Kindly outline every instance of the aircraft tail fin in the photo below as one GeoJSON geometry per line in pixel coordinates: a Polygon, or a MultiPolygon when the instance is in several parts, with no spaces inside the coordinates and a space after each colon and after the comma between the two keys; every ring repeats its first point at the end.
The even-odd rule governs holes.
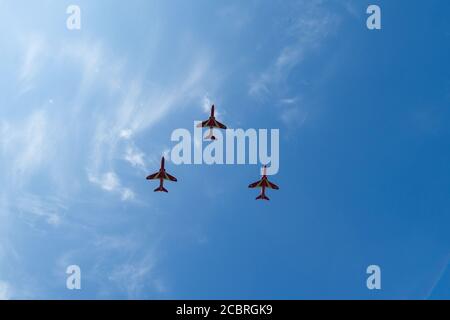
{"type": "Polygon", "coordinates": [[[154,192],[163,192],[168,193],[168,190],[166,189],[162,186],[159,187],[154,190],[154,192]]]}
{"type": "Polygon", "coordinates": [[[270,199],[264,194],[262,194],[255,199],[257,200],[264,200],[269,201],[270,199]]]}

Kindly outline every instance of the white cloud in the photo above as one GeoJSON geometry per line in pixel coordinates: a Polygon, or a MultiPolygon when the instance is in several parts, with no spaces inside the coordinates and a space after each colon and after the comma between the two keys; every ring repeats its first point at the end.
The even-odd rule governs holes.
{"type": "Polygon", "coordinates": [[[121,191],[121,197],[122,201],[126,201],[133,200],[135,198],[135,194],[131,189],[127,188],[123,188],[121,191]]]}
{"type": "Polygon", "coordinates": [[[211,100],[208,95],[205,95],[202,100],[202,104],[203,110],[205,113],[210,113],[212,104],[213,104],[211,100]]]}
{"type": "Polygon", "coordinates": [[[46,143],[48,138],[48,123],[46,113],[42,111],[36,111],[27,118],[23,123],[17,124],[11,124],[3,121],[1,132],[2,134],[0,142],[3,152],[1,156],[5,162],[8,162],[9,169],[6,174],[11,178],[10,183],[14,185],[20,185],[30,178],[34,171],[38,168],[42,166],[45,161],[47,161],[50,153],[49,145],[46,143]]]}
{"type": "Polygon", "coordinates": [[[169,148],[165,148],[162,153],[163,157],[168,161],[171,161],[170,157],[171,151],[171,149],[169,148]]]}
{"type": "Polygon", "coordinates": [[[147,235],[143,235],[138,233],[128,232],[121,234],[102,234],[98,233],[98,229],[93,229],[89,243],[89,249],[81,248],[65,252],[57,260],[57,274],[75,261],[81,261],[80,264],[84,261],[92,261],[92,263],[87,263],[83,268],[84,278],[98,285],[98,296],[101,298],[107,298],[125,293],[129,298],[141,298],[142,294],[161,293],[167,290],[162,277],[157,267],[159,247],[160,240],[156,239],[149,242],[147,235]],[[110,265],[110,259],[113,259],[114,263],[110,265]]]}
{"type": "Polygon", "coordinates": [[[26,194],[16,198],[13,203],[13,208],[27,221],[34,226],[36,219],[42,219],[48,224],[52,226],[57,227],[61,225],[63,221],[63,217],[68,208],[65,206],[64,202],[60,199],[47,197],[47,198],[42,197],[35,195],[30,194],[26,194]]]}
{"type": "Polygon", "coordinates": [[[92,284],[97,284],[96,296],[102,298],[117,297],[118,294],[125,294],[130,298],[138,298],[145,294],[152,292],[161,292],[165,289],[161,275],[156,273],[157,253],[157,245],[159,241],[154,239],[148,243],[148,236],[128,230],[122,234],[103,234],[98,232],[98,229],[90,229],[88,247],[84,247],[64,252],[57,260],[55,274],[61,275],[61,270],[65,270],[67,266],[78,262],[83,270],[83,277],[92,284]]]}
{"type": "Polygon", "coordinates": [[[269,85],[272,80],[274,76],[269,72],[265,72],[260,75],[255,79],[251,81],[249,89],[249,94],[254,97],[260,97],[269,93],[270,93],[269,86],[269,85]]]}
{"type": "Polygon", "coordinates": [[[305,123],[308,118],[309,114],[308,110],[304,106],[304,104],[301,98],[297,97],[291,97],[285,98],[280,99],[279,104],[279,108],[280,108],[279,112],[281,121],[288,127],[292,128],[296,128],[300,127],[305,123]]]}
{"type": "MultiPolygon", "coordinates": [[[[119,180],[118,172],[114,170],[116,159],[124,159],[134,168],[140,171],[146,170],[146,155],[135,145],[134,138],[145,132],[161,121],[172,110],[186,106],[188,102],[202,96],[205,91],[203,86],[208,84],[206,77],[209,73],[209,60],[206,54],[201,53],[186,62],[186,68],[177,71],[171,87],[161,87],[155,84],[149,86],[144,70],[138,75],[129,73],[127,59],[116,56],[99,41],[63,41],[59,43],[46,41],[44,36],[35,33],[24,38],[23,54],[18,77],[18,84],[22,91],[42,85],[36,75],[41,69],[69,66],[74,66],[75,73],[70,69],[73,79],[79,79],[68,102],[54,94],[43,99],[46,103],[36,111],[36,107],[31,106],[23,112],[30,114],[26,120],[6,121],[1,122],[0,146],[3,152],[0,156],[9,166],[7,173],[11,183],[19,188],[24,186],[41,168],[43,173],[57,180],[66,188],[68,178],[74,178],[73,188],[79,186],[79,176],[71,176],[75,172],[68,172],[64,163],[71,163],[74,150],[67,144],[77,140],[76,149],[83,143],[90,150],[86,153],[77,154],[78,164],[86,167],[88,174],[88,181],[97,185],[106,191],[107,184],[114,184],[114,177],[109,174],[113,172],[119,180]],[[93,97],[102,99],[106,102],[104,106],[93,107],[92,101],[93,97]],[[75,118],[83,118],[83,123],[72,124],[75,118]],[[57,110],[55,101],[59,101],[57,110]]],[[[129,187],[112,187],[121,199],[131,200],[135,195],[129,187]]]]}
{"type": "MultiPolygon", "coordinates": [[[[201,84],[206,83],[205,77],[208,69],[208,59],[202,55],[197,61],[190,64],[191,68],[186,71],[180,78],[176,80],[171,88],[149,88],[139,77],[128,83],[128,87],[120,98],[116,106],[107,114],[102,114],[99,119],[92,142],[92,148],[90,164],[87,169],[90,175],[89,181],[101,186],[103,172],[108,171],[114,166],[114,161],[118,158],[123,158],[134,167],[141,171],[147,171],[145,160],[146,154],[136,147],[133,137],[137,136],[141,133],[149,130],[163,119],[171,111],[185,106],[188,101],[200,97],[204,91],[201,84]],[[125,149],[121,148],[121,140],[126,140],[125,149]],[[122,153],[121,157],[116,155],[122,153]]],[[[134,197],[134,193],[130,190],[120,192],[122,200],[134,197]]],[[[114,60],[109,63],[114,65],[114,60]]]]}
{"type": "Polygon", "coordinates": [[[148,288],[150,287],[160,293],[168,291],[165,286],[161,277],[156,276],[155,271],[156,260],[154,255],[150,252],[142,258],[136,259],[127,263],[124,263],[115,267],[109,276],[109,280],[115,283],[121,290],[125,290],[129,298],[136,298],[148,288]]]}
{"type": "Polygon", "coordinates": [[[116,174],[112,172],[109,172],[105,174],[99,179],[98,179],[91,177],[90,178],[91,181],[100,185],[104,190],[109,191],[114,191],[118,189],[120,185],[119,180],[116,174]]]}
{"type": "Polygon", "coordinates": [[[290,45],[284,46],[275,58],[264,71],[252,79],[249,86],[249,95],[257,98],[261,98],[271,94],[276,90],[279,85],[286,85],[286,80],[291,70],[299,65],[313,50],[317,48],[326,37],[336,28],[338,20],[335,14],[322,7],[322,1],[313,0],[309,1],[299,1],[297,9],[298,14],[294,23],[288,29],[286,36],[293,39],[290,45]]]}
{"type": "Polygon", "coordinates": [[[296,103],[297,103],[298,99],[299,98],[284,98],[280,100],[280,103],[287,105],[292,105],[296,103]]]}
{"type": "Polygon", "coordinates": [[[37,112],[31,116],[21,131],[20,143],[24,146],[21,151],[17,156],[15,162],[17,170],[25,174],[31,169],[41,163],[45,157],[45,142],[47,130],[47,120],[44,112],[37,112]]]}
{"type": "Polygon", "coordinates": [[[205,114],[211,115],[210,114],[212,105],[215,105],[215,117],[223,120],[226,114],[226,112],[224,112],[224,110],[223,106],[219,105],[210,98],[209,95],[204,95],[202,98],[202,108],[205,114]]]}
{"type": "Polygon", "coordinates": [[[139,168],[144,171],[146,172],[148,171],[146,167],[144,157],[145,159],[145,154],[136,147],[134,145],[130,145],[126,147],[126,151],[124,157],[124,158],[131,166],[139,168]]]}
{"type": "Polygon", "coordinates": [[[116,193],[120,195],[122,201],[133,200],[135,196],[134,192],[130,189],[122,186],[119,178],[115,172],[108,172],[98,176],[93,174],[88,174],[88,178],[90,182],[101,187],[104,190],[112,193],[116,193]]]}
{"type": "Polygon", "coordinates": [[[22,41],[25,45],[24,51],[22,59],[22,64],[18,74],[18,79],[22,86],[21,93],[28,91],[32,88],[32,81],[42,67],[44,62],[46,58],[46,43],[41,35],[33,34],[22,41]]]}
{"type": "Polygon", "coordinates": [[[133,134],[132,130],[128,129],[123,129],[125,130],[121,130],[119,134],[120,138],[125,139],[123,140],[127,140],[131,139],[131,138],[133,134]]]}
{"type": "MultiPolygon", "coordinates": [[[[114,61],[114,64],[109,65],[107,57],[100,42],[92,42],[88,43],[84,42],[74,42],[68,41],[55,50],[57,53],[57,58],[60,63],[66,63],[69,61],[80,67],[82,78],[78,90],[76,100],[80,103],[82,103],[83,98],[87,96],[95,80],[103,80],[111,86],[120,78],[116,77],[120,74],[122,63],[119,61],[114,61]],[[110,73],[106,74],[103,79],[99,72],[103,66],[107,65],[110,73]]],[[[112,89],[117,89],[117,84],[116,86],[112,89]]]]}
{"type": "Polygon", "coordinates": [[[306,121],[308,117],[308,112],[302,109],[298,106],[294,106],[292,107],[288,107],[283,110],[282,109],[281,115],[280,117],[284,124],[288,126],[289,127],[301,127],[306,121]]]}
{"type": "Polygon", "coordinates": [[[98,235],[94,243],[97,248],[101,251],[108,250],[117,251],[115,250],[122,251],[132,251],[137,249],[139,243],[132,238],[132,237],[128,235],[124,236],[118,235],[98,235]]]}
{"type": "MultiPolygon", "coordinates": [[[[41,222],[55,227],[65,225],[64,217],[69,210],[71,201],[91,207],[96,199],[86,193],[78,197],[86,189],[84,183],[91,184],[123,201],[133,200],[136,196],[117,168],[124,159],[131,164],[130,170],[144,170],[148,156],[138,148],[135,138],[151,129],[174,111],[200,99],[206,90],[209,58],[205,55],[199,55],[186,62],[186,68],[178,70],[170,86],[164,87],[149,83],[145,76],[145,66],[141,75],[132,75],[122,67],[127,65],[127,60],[113,55],[113,51],[92,38],[88,41],[37,42],[31,45],[22,62],[18,83],[22,92],[31,88],[41,89],[20,97],[15,105],[4,106],[13,115],[0,123],[0,163],[5,165],[4,176],[0,177],[5,186],[2,195],[9,199],[8,209],[22,218],[33,228],[41,222]],[[43,79],[39,72],[48,68],[50,77],[43,79]],[[27,99],[40,99],[42,105],[31,105],[27,99]],[[68,81],[62,86],[55,82],[67,77],[68,81]],[[60,180],[62,188],[54,182],[54,178],[60,180]],[[84,175],[80,176],[79,168],[85,168],[84,175]],[[48,92],[52,85],[56,86],[54,92],[48,92]],[[40,197],[39,192],[49,193],[40,197]]],[[[118,264],[111,276],[113,280],[124,285],[131,294],[141,291],[143,287],[154,281],[154,287],[163,291],[162,281],[152,273],[155,262],[153,256],[142,260],[134,261],[125,256],[126,263],[118,264]]],[[[93,225],[102,218],[100,213],[94,217],[80,211],[72,216],[79,233],[71,230],[73,236],[89,236],[93,225]]],[[[0,297],[11,297],[11,287],[7,284],[0,282],[0,297]]],[[[93,251],[85,250],[80,256],[90,255],[93,251]]],[[[151,145],[152,149],[163,149],[160,145],[151,145]]],[[[0,209],[0,217],[5,213],[0,209]]]]}
{"type": "Polygon", "coordinates": [[[365,10],[361,10],[361,6],[356,4],[357,2],[350,0],[344,0],[343,2],[339,2],[339,4],[343,6],[347,13],[351,16],[356,19],[360,19],[363,15],[365,12],[365,10]]]}

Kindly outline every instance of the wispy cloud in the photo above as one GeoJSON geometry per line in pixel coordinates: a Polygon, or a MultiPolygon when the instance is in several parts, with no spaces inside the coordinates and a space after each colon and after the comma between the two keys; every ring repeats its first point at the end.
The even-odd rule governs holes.
{"type": "Polygon", "coordinates": [[[46,55],[46,44],[43,36],[37,34],[33,34],[22,40],[24,48],[24,53],[22,57],[22,64],[20,69],[18,73],[18,79],[21,85],[21,89],[20,91],[22,94],[32,89],[33,85],[32,81],[42,67],[46,58],[45,53],[46,55]]]}
{"type": "Polygon", "coordinates": [[[121,138],[126,140],[131,139],[131,138],[133,134],[132,130],[128,129],[124,129],[122,130],[121,130],[119,134],[120,138],[121,138]]]}
{"type": "Polygon", "coordinates": [[[360,2],[351,0],[345,0],[338,3],[343,6],[347,13],[351,16],[356,19],[360,19],[363,14],[364,14],[365,10],[361,10],[361,6],[362,8],[363,6],[360,2]]]}
{"type": "Polygon", "coordinates": [[[287,26],[286,37],[291,40],[291,43],[283,47],[267,68],[250,82],[249,91],[250,96],[257,98],[263,98],[272,95],[277,90],[280,85],[286,85],[286,81],[292,69],[300,65],[313,50],[318,48],[323,40],[327,38],[331,32],[335,29],[338,23],[338,19],[336,15],[329,10],[323,7],[323,1],[312,0],[310,1],[297,1],[295,8],[297,13],[297,17],[291,25],[287,26]]]}
{"type": "Polygon", "coordinates": [[[302,110],[299,106],[296,106],[292,107],[288,107],[283,110],[282,111],[280,117],[284,124],[289,127],[301,127],[306,121],[308,117],[308,112],[304,110],[302,110]]]}
{"type": "Polygon", "coordinates": [[[29,194],[18,197],[15,201],[15,205],[14,208],[29,221],[33,223],[37,219],[42,219],[48,224],[55,227],[59,226],[62,222],[63,217],[68,208],[61,199],[53,198],[44,198],[34,195],[29,194]]]}
{"type": "Polygon", "coordinates": [[[134,233],[120,234],[101,234],[94,230],[89,236],[90,240],[89,249],[79,249],[68,251],[59,257],[57,263],[57,270],[65,270],[66,267],[75,263],[79,265],[82,269],[84,281],[98,285],[98,290],[95,294],[102,298],[109,298],[112,296],[123,295],[131,299],[139,298],[148,294],[158,295],[167,291],[164,279],[158,270],[158,259],[159,255],[157,250],[159,241],[155,240],[150,243],[139,234],[134,233]],[[114,263],[110,264],[112,259],[114,263]]]}
{"type": "MultiPolygon", "coordinates": [[[[14,97],[14,103],[4,107],[11,116],[0,122],[0,162],[6,170],[0,179],[5,186],[0,195],[9,200],[4,211],[1,199],[0,226],[8,219],[13,220],[15,230],[30,230],[30,227],[48,233],[49,238],[58,235],[62,241],[70,239],[75,247],[63,262],[72,264],[89,259],[102,270],[94,274],[100,274],[113,260],[115,268],[107,272],[110,281],[126,291],[131,296],[136,296],[150,287],[159,292],[166,290],[161,277],[155,273],[158,255],[156,250],[148,250],[135,243],[148,245],[154,241],[153,237],[135,240],[126,236],[105,236],[105,231],[96,222],[110,223],[95,205],[99,201],[87,191],[85,186],[93,186],[116,201],[114,208],[122,201],[130,201],[131,205],[136,205],[139,195],[132,181],[125,179],[132,174],[142,174],[156,156],[146,150],[168,150],[164,142],[148,140],[145,146],[140,145],[140,140],[170,115],[201,100],[209,85],[210,62],[208,50],[198,50],[190,57],[183,56],[183,66],[160,85],[158,79],[147,74],[152,68],[135,63],[136,53],[127,53],[110,47],[90,34],[88,39],[79,36],[70,40],[33,33],[24,44],[11,52],[19,51],[16,68],[11,74],[20,95],[14,97]],[[85,242],[95,243],[94,248],[83,247],[85,242]]],[[[11,272],[5,282],[0,282],[0,298],[8,298],[17,293],[21,285],[17,272],[11,272]],[[11,287],[14,280],[14,292],[11,287]]],[[[2,263],[13,255],[0,247],[2,263]]],[[[1,233],[0,242],[4,244],[6,235],[1,233]]],[[[21,265],[25,274],[31,266],[21,265]]],[[[58,265],[58,278],[64,269],[58,265]]],[[[11,40],[10,48],[15,48],[15,43],[11,40]]],[[[53,251],[48,256],[60,255],[53,251]]],[[[118,220],[123,218],[115,211],[118,220]]],[[[24,231],[20,236],[28,237],[24,231]]],[[[109,288],[108,281],[103,285],[109,288]]]]}
{"type": "Polygon", "coordinates": [[[156,296],[160,294],[166,293],[168,289],[162,276],[157,267],[159,256],[157,249],[159,241],[156,241],[150,245],[146,246],[145,250],[128,236],[127,239],[113,237],[113,240],[109,239],[101,245],[103,251],[106,248],[112,252],[116,251],[116,246],[124,248],[125,245],[129,254],[128,259],[117,264],[108,274],[108,280],[115,284],[119,288],[120,292],[126,293],[127,297],[131,299],[142,297],[142,294],[156,296]],[[141,253],[135,256],[136,251],[141,253]],[[116,241],[120,239],[120,243],[116,241]]]}
{"type": "Polygon", "coordinates": [[[131,189],[122,186],[119,178],[115,172],[108,172],[99,176],[92,174],[88,175],[90,182],[101,187],[104,190],[108,192],[115,193],[119,194],[122,201],[132,200],[136,197],[134,193],[131,189]]]}
{"type": "MultiPolygon", "coordinates": [[[[132,184],[123,177],[131,173],[142,174],[155,155],[148,155],[138,143],[140,135],[146,134],[173,112],[199,100],[206,90],[209,58],[202,54],[187,62],[187,67],[177,72],[170,86],[148,85],[144,69],[141,74],[131,74],[122,67],[132,63],[115,55],[98,41],[82,41],[51,43],[37,41],[25,51],[18,83],[23,92],[46,86],[37,75],[42,68],[72,75],[70,99],[64,99],[64,92],[53,92],[48,96],[38,96],[42,100],[31,105],[21,101],[25,106],[18,117],[10,117],[0,122],[0,162],[8,168],[0,179],[6,185],[1,196],[10,200],[0,215],[1,225],[8,219],[13,219],[15,227],[29,228],[50,234],[61,232],[67,225],[68,218],[71,222],[69,233],[75,237],[81,235],[95,243],[95,247],[84,250],[74,249],[60,260],[71,264],[86,261],[86,257],[91,257],[92,277],[101,276],[104,266],[114,260],[115,266],[98,286],[108,291],[113,287],[122,289],[131,297],[136,297],[150,288],[157,293],[165,290],[162,279],[155,271],[158,255],[156,251],[140,247],[138,256],[135,239],[115,235],[105,237],[103,229],[90,227],[103,217],[100,213],[92,217],[79,212],[72,215],[72,203],[80,204],[75,199],[91,184],[120,201],[126,201],[134,205],[140,203],[132,184]],[[45,196],[35,185],[42,182],[45,186],[45,196]]],[[[0,282],[0,298],[9,298],[12,294],[10,282],[0,282]]],[[[82,206],[95,204],[98,200],[88,195],[82,199],[82,206]]],[[[165,150],[167,146],[158,142],[150,145],[152,150],[165,150]]],[[[0,245],[0,254],[8,255],[1,259],[11,259],[11,253],[0,245]]],[[[57,265],[57,279],[67,265],[57,265]]],[[[138,243],[152,244],[154,239],[150,237],[138,243]]],[[[18,271],[8,273],[11,279],[16,279],[18,271]]],[[[15,281],[15,288],[22,287],[23,283],[15,281]]],[[[18,100],[28,98],[28,94],[19,96],[18,100]]],[[[4,234],[0,242],[5,243],[4,234]]]]}
{"type": "MultiPolygon", "coordinates": [[[[221,121],[226,121],[226,116],[227,114],[226,109],[222,104],[221,106],[220,101],[216,101],[212,99],[209,95],[210,94],[204,94],[201,100],[201,106],[204,113],[208,116],[210,115],[212,105],[215,105],[215,114],[216,118],[221,119],[221,121]]],[[[201,120],[206,120],[206,116],[205,119],[198,119],[201,120]]]]}
{"type": "Polygon", "coordinates": [[[32,175],[35,169],[40,167],[48,158],[49,151],[46,141],[48,137],[48,123],[46,115],[44,111],[36,111],[27,118],[24,123],[18,124],[11,124],[7,122],[3,122],[1,131],[2,135],[0,142],[3,153],[2,154],[3,161],[8,162],[9,169],[7,174],[12,179],[8,182],[20,185],[32,175]]]}
{"type": "Polygon", "coordinates": [[[145,288],[149,287],[148,281],[153,279],[152,274],[156,262],[153,256],[148,255],[138,261],[131,261],[127,263],[122,264],[115,267],[108,277],[110,281],[114,282],[122,290],[126,291],[129,298],[135,298],[139,296],[145,288]]]}
{"type": "Polygon", "coordinates": [[[133,167],[141,172],[147,170],[145,153],[139,149],[134,141],[136,136],[151,129],[154,125],[158,123],[171,112],[181,108],[190,100],[194,99],[203,93],[202,85],[205,81],[208,62],[204,56],[198,61],[193,63],[191,69],[183,76],[175,82],[172,88],[167,89],[147,89],[140,77],[130,82],[125,95],[121,97],[115,111],[107,116],[99,116],[99,121],[96,127],[96,133],[92,142],[91,164],[87,167],[90,176],[89,181],[101,185],[102,177],[114,168],[114,163],[117,158],[123,158],[133,167]],[[125,140],[125,145],[120,143],[125,140]],[[118,156],[119,152],[123,156],[118,156]]]}
{"type": "Polygon", "coordinates": [[[145,154],[142,152],[137,148],[133,146],[127,146],[125,154],[124,159],[130,164],[134,167],[140,168],[141,169],[145,172],[149,171],[146,169],[145,160],[145,154]]]}
{"type": "Polygon", "coordinates": [[[214,104],[208,95],[204,95],[202,99],[202,107],[204,112],[206,113],[210,113],[211,109],[211,106],[214,104]]]}
{"type": "Polygon", "coordinates": [[[289,128],[297,128],[302,126],[307,120],[309,115],[307,110],[303,107],[304,102],[300,98],[296,97],[289,98],[284,98],[279,101],[280,114],[280,118],[285,125],[289,128]]]}

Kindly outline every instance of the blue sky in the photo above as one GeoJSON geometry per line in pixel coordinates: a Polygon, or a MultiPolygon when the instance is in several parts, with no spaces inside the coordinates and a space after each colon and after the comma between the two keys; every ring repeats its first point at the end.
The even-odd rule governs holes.
{"type": "Polygon", "coordinates": [[[322,1],[116,1],[0,1],[0,149],[0,298],[13,299],[218,299],[222,298],[281,299],[407,299],[448,298],[450,275],[450,199],[450,63],[449,1],[322,1]],[[154,184],[143,179],[158,168],[161,155],[172,147],[171,132],[177,128],[192,129],[193,121],[205,119],[210,101],[216,103],[222,119],[229,127],[280,129],[280,172],[272,178],[282,190],[270,193],[271,203],[255,202],[255,191],[246,187],[258,178],[259,166],[175,166],[169,162],[167,169],[181,181],[168,185],[170,195],[153,194],[154,184]],[[366,7],[377,3],[382,8],[382,31],[369,31],[366,27],[366,7]],[[66,27],[66,7],[72,3],[81,6],[82,30],[70,32],[66,27]],[[66,267],[75,263],[82,269],[82,291],[66,290],[66,267]],[[382,269],[382,291],[370,291],[366,288],[366,268],[374,263],[382,269]]]}

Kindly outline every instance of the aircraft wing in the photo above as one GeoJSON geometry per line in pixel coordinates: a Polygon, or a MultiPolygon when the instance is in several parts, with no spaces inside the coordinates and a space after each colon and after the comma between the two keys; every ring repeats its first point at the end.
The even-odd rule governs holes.
{"type": "Polygon", "coordinates": [[[155,173],[151,175],[146,178],[147,180],[151,180],[160,179],[160,172],[156,172],[158,173],[155,173]]]}
{"type": "Polygon", "coordinates": [[[267,185],[266,187],[271,189],[278,190],[279,190],[279,187],[275,184],[267,180],[267,185]]]}
{"type": "Polygon", "coordinates": [[[202,122],[201,124],[199,123],[197,127],[210,128],[216,128],[223,129],[227,129],[227,127],[223,124],[214,119],[209,119],[207,120],[202,122]]]}
{"type": "Polygon", "coordinates": [[[200,128],[208,127],[208,122],[209,124],[210,120],[205,120],[207,121],[204,121],[198,124],[197,127],[200,128]]]}
{"type": "Polygon", "coordinates": [[[215,126],[214,127],[222,129],[227,129],[227,127],[223,124],[219,122],[216,120],[214,120],[215,124],[214,122],[215,126]]]}
{"type": "Polygon", "coordinates": [[[249,184],[249,188],[261,188],[263,187],[272,189],[277,190],[279,190],[279,187],[275,184],[266,179],[263,179],[261,180],[250,185],[249,184]]]}
{"type": "Polygon", "coordinates": [[[177,182],[177,178],[176,178],[173,176],[167,173],[165,173],[164,179],[167,180],[175,182],[177,182]]]}
{"type": "Polygon", "coordinates": [[[262,186],[262,180],[261,180],[259,181],[258,181],[249,185],[249,188],[257,188],[262,186]]]}

